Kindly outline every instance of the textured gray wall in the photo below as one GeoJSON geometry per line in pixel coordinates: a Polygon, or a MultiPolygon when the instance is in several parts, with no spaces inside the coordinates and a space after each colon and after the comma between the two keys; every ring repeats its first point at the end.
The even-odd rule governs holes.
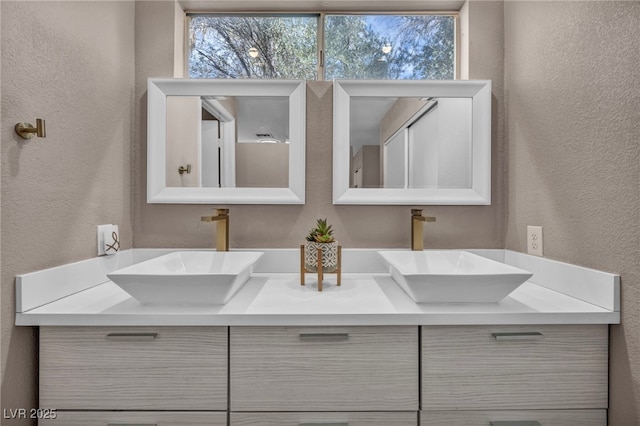
{"type": "MultiPolygon", "coordinates": [[[[1,310],[3,306],[2,303],[2,293],[3,293],[1,284],[2,270],[2,264],[1,260],[2,256],[1,252],[2,226],[1,228],[2,208],[2,200],[0,196],[0,408],[3,407],[2,402],[2,398],[1,385],[3,382],[3,369],[1,366],[1,357],[3,345],[2,342],[2,317],[1,310]]],[[[0,30],[0,59],[2,56],[2,36],[0,30]]],[[[3,138],[2,131],[0,131],[0,148],[3,144],[2,145],[3,138]]],[[[2,21],[2,8],[0,4],[0,24],[2,21]]],[[[0,82],[2,81],[2,68],[0,65],[0,82]]],[[[0,100],[2,99],[2,88],[0,83],[0,100]]],[[[0,177],[2,170],[2,161],[0,161],[0,177]]],[[[0,178],[0,193],[1,195],[2,181],[0,178]]],[[[1,116],[0,121],[1,123],[1,116]]]]}
{"type": "Polygon", "coordinates": [[[640,218],[640,47],[640,2],[506,2],[505,7],[505,81],[508,152],[508,209],[506,248],[526,252],[526,225],[542,225],[544,229],[544,257],[622,274],[622,326],[611,326],[610,383],[610,426],[636,425],[640,416],[640,218]]]}
{"type": "MultiPolygon", "coordinates": [[[[36,408],[36,366],[37,348],[34,329],[27,327],[15,327],[15,275],[96,256],[96,224],[113,223],[120,225],[123,248],[132,247],[130,163],[133,126],[134,24],[132,2],[14,2],[2,1],[1,6],[2,50],[2,149],[2,202],[1,243],[4,248],[1,261],[1,332],[2,408],[36,408]],[[13,124],[24,121],[35,123],[37,117],[46,119],[47,137],[26,142],[14,133],[13,124]]],[[[31,423],[5,419],[1,422],[14,426],[31,423]]]]}

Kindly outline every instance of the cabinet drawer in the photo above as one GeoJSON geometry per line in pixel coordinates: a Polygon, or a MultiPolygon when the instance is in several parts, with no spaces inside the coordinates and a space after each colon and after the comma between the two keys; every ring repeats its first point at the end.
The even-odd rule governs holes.
{"type": "Polygon", "coordinates": [[[348,413],[232,413],[230,415],[231,421],[230,426],[391,426],[415,426],[417,423],[417,412],[406,412],[392,413],[388,412],[348,413]]]}
{"type": "Polygon", "coordinates": [[[407,411],[418,410],[418,327],[232,327],[230,345],[231,409],[238,411],[407,411]]]}
{"type": "Polygon", "coordinates": [[[46,420],[39,420],[38,426],[158,426],[227,426],[227,414],[223,412],[196,413],[180,412],[106,412],[102,411],[88,412],[58,411],[56,414],[56,419],[46,420]]]}
{"type": "Polygon", "coordinates": [[[437,411],[421,412],[420,426],[528,426],[607,426],[607,410],[532,410],[530,411],[437,411]]]}
{"type": "Polygon", "coordinates": [[[606,325],[579,325],[551,326],[443,326],[422,328],[422,370],[423,410],[482,409],[546,409],[607,408],[608,376],[608,329],[606,325]]]}
{"type": "Polygon", "coordinates": [[[227,410],[227,328],[222,327],[40,327],[40,406],[61,409],[128,410],[227,410]]]}

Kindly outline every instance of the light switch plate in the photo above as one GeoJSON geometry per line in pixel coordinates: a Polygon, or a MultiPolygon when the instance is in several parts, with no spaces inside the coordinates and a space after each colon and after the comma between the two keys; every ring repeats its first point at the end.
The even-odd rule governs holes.
{"type": "Polygon", "coordinates": [[[543,256],[543,231],[541,226],[527,226],[527,248],[528,254],[539,256],[543,256]]]}

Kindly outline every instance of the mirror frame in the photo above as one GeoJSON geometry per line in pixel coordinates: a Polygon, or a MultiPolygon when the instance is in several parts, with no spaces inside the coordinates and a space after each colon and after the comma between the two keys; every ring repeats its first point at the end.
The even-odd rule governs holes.
{"type": "Polygon", "coordinates": [[[200,204],[305,204],[305,160],[306,84],[305,80],[250,80],[149,78],[148,82],[147,141],[147,203],[200,204]],[[289,133],[291,142],[289,148],[289,188],[254,188],[176,187],[166,187],[166,152],[167,96],[285,96],[289,98],[289,133]]]}
{"type": "Polygon", "coordinates": [[[335,80],[334,84],[333,163],[333,204],[360,205],[491,205],[491,80],[335,80]],[[349,188],[350,162],[350,110],[352,97],[459,97],[472,98],[472,188],[349,188]]]}

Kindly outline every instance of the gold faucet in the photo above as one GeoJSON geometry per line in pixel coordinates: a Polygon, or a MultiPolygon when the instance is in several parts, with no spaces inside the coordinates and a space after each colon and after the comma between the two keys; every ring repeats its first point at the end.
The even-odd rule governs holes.
{"type": "Polygon", "coordinates": [[[210,222],[217,221],[216,232],[216,251],[229,251],[229,209],[223,209],[217,208],[215,216],[202,216],[201,221],[206,222],[210,222]]]}
{"type": "Polygon", "coordinates": [[[424,249],[423,222],[435,222],[437,218],[428,216],[422,216],[422,209],[411,209],[411,250],[417,251],[421,251],[424,249]]]}

